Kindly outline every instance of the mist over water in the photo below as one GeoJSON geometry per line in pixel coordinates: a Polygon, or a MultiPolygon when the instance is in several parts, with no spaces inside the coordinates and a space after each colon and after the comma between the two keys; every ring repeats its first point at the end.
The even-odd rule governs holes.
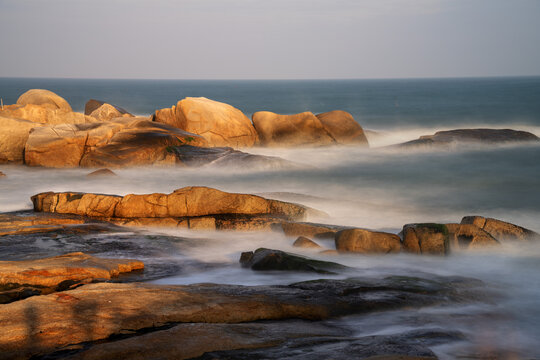
{"type": "MultiPolygon", "coordinates": [[[[430,149],[398,150],[383,146],[411,140],[436,131],[461,127],[489,127],[521,129],[540,135],[540,78],[516,78],[512,79],[491,79],[269,82],[121,81],[92,80],[0,79],[0,95],[6,103],[13,103],[20,94],[30,88],[47,88],[64,96],[79,112],[90,97],[107,100],[138,114],[151,114],[156,108],[169,107],[185,96],[204,96],[233,104],[248,114],[260,110],[292,113],[309,110],[317,113],[337,109],[349,110],[364,128],[379,130],[376,134],[368,134],[372,148],[366,149],[345,146],[295,149],[248,148],[249,153],[277,156],[300,165],[294,168],[237,167],[212,165],[201,168],[148,168],[114,169],[118,177],[86,178],[91,169],[45,169],[0,164],[0,170],[9,176],[0,179],[0,212],[32,209],[30,196],[43,191],[76,191],[123,195],[131,193],[168,193],[185,186],[210,186],[226,191],[258,194],[271,198],[300,203],[325,212],[329,216],[307,219],[309,221],[374,229],[398,233],[404,224],[423,222],[460,222],[463,216],[476,215],[498,218],[540,232],[540,146],[536,144],[493,146],[461,146],[443,150],[430,149]]],[[[263,247],[288,251],[325,260],[335,261],[351,267],[350,271],[330,277],[342,278],[354,276],[377,278],[392,275],[423,276],[439,275],[464,276],[482,280],[490,297],[477,303],[425,308],[418,311],[403,310],[350,317],[336,321],[357,331],[359,335],[393,334],[408,329],[440,328],[463,331],[467,340],[438,346],[432,349],[443,359],[480,357],[491,353],[503,358],[540,358],[537,341],[540,337],[540,247],[536,245],[505,245],[498,249],[452,254],[446,258],[403,254],[379,256],[323,256],[314,251],[292,248],[293,239],[278,233],[209,232],[148,228],[143,234],[166,237],[158,241],[139,235],[131,236],[147,246],[165,249],[162,253],[140,251],[140,257],[154,264],[173,261],[184,265],[178,273],[153,280],[162,284],[185,284],[207,282],[251,285],[284,284],[319,278],[316,274],[251,271],[240,267],[238,261],[241,252],[263,247]]],[[[119,256],[118,252],[95,250],[101,256],[119,256]]],[[[331,248],[334,241],[320,241],[321,245],[331,248]]],[[[67,242],[65,250],[80,250],[67,242]]]]}

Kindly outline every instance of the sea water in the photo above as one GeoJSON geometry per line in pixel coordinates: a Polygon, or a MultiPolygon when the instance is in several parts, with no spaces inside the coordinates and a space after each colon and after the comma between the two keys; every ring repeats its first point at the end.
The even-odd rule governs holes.
{"type": "MultiPolygon", "coordinates": [[[[523,129],[540,136],[540,78],[307,81],[201,81],[0,79],[0,94],[5,104],[14,103],[19,95],[31,87],[52,90],[68,100],[75,111],[83,111],[85,102],[91,98],[108,101],[138,115],[149,115],[157,109],[171,106],[185,96],[202,96],[232,104],[249,116],[255,111],[266,110],[282,113],[309,111],[316,113],[339,109],[349,111],[364,128],[378,132],[369,134],[371,148],[339,147],[293,149],[248,149],[253,153],[278,156],[302,165],[292,169],[258,167],[148,168],[117,169],[115,178],[87,178],[85,169],[44,169],[0,164],[0,170],[9,175],[0,180],[0,212],[31,209],[30,195],[44,191],[79,191],[117,194],[161,192],[166,193],[185,186],[206,185],[226,191],[260,194],[267,197],[301,203],[324,211],[328,216],[308,219],[324,223],[359,227],[398,233],[404,224],[419,222],[459,222],[465,215],[483,215],[513,222],[540,233],[540,144],[458,147],[447,149],[396,150],[384,146],[409,140],[444,129],[482,127],[523,129]]],[[[366,256],[321,256],[312,251],[292,248],[293,239],[278,233],[198,232],[170,229],[145,229],[146,233],[180,237],[185,240],[169,242],[163,254],[138,254],[150,263],[173,261],[207,265],[186,267],[177,273],[153,281],[164,284],[185,284],[203,282],[245,284],[285,284],[319,277],[300,273],[258,273],[238,267],[239,253],[262,247],[280,249],[342,263],[355,269],[351,275],[374,277],[426,274],[469,276],[484,281],[488,289],[499,294],[493,301],[350,317],[341,320],[362,335],[393,334],[405,329],[442,328],[464,332],[468,341],[448,344],[433,349],[442,358],[472,358],[492,354],[505,358],[540,358],[537,342],[540,336],[540,250],[537,245],[505,245],[500,248],[440,257],[406,255],[366,256]]],[[[97,255],[116,256],[120,254],[105,251],[97,255]]],[[[332,242],[320,242],[322,246],[332,247],[332,242]]]]}

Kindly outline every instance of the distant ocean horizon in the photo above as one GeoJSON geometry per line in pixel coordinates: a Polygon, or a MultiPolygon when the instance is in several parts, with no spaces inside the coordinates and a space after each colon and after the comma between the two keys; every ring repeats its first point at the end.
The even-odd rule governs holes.
{"type": "Polygon", "coordinates": [[[0,78],[0,96],[5,104],[15,103],[19,95],[32,88],[43,88],[57,93],[70,103],[74,111],[84,111],[84,104],[92,98],[109,102],[124,108],[134,114],[147,116],[157,109],[170,107],[185,97],[205,97],[230,104],[240,109],[249,117],[256,111],[270,111],[286,114],[308,111],[319,113],[338,109],[350,112],[360,124],[366,128],[384,130],[415,127],[444,128],[482,126],[500,127],[519,126],[540,126],[540,76],[514,77],[435,78],[304,80],[171,80],[129,79],[24,78],[0,78]]]}

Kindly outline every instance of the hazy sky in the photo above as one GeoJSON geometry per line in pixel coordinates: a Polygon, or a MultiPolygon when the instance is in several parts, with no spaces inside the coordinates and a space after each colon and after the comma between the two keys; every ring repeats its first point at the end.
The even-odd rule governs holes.
{"type": "Polygon", "coordinates": [[[0,0],[0,76],[112,78],[231,79],[378,78],[472,76],[540,75],[540,0],[114,0],[0,0]]]}

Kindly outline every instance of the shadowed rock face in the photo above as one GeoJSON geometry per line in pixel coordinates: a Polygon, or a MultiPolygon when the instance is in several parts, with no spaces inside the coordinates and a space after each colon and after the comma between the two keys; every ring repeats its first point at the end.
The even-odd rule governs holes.
{"type": "Polygon", "coordinates": [[[281,146],[285,147],[294,146],[317,146],[337,144],[351,144],[367,146],[369,145],[362,129],[349,113],[342,111],[333,111],[316,115],[310,112],[306,112],[292,115],[282,115],[266,111],[261,111],[253,114],[252,118],[254,126],[258,133],[262,145],[267,146],[281,146]]]}
{"type": "Polygon", "coordinates": [[[34,210],[38,211],[106,218],[148,218],[193,217],[224,214],[235,215],[272,215],[290,219],[302,218],[308,213],[308,208],[296,204],[266,199],[259,196],[244,194],[228,193],[205,187],[186,187],[175,191],[170,194],[127,195],[123,197],[119,196],[84,193],[43,193],[33,196],[34,210]]]}
{"type": "Polygon", "coordinates": [[[250,120],[239,110],[230,105],[212,100],[202,97],[196,98],[192,97],[188,97],[178,102],[173,108],[157,110],[153,117],[154,121],[175,127],[191,133],[197,134],[205,138],[211,146],[230,146],[235,148],[252,146],[257,143],[258,139],[257,133],[254,128],[250,120]]]}
{"type": "Polygon", "coordinates": [[[308,248],[320,249],[321,247],[320,245],[308,238],[303,236],[301,236],[297,238],[293,244],[293,247],[308,248]]]}
{"type": "Polygon", "coordinates": [[[163,286],[139,283],[123,284],[106,283],[85,285],[73,290],[36,297],[0,306],[0,322],[3,330],[0,334],[0,348],[5,358],[23,359],[38,355],[43,355],[64,349],[70,345],[95,342],[106,339],[110,342],[115,340],[110,336],[144,329],[158,331],[160,326],[181,323],[234,323],[264,320],[284,320],[293,318],[309,320],[319,320],[342,315],[408,307],[415,307],[474,299],[480,285],[478,281],[463,278],[437,277],[430,279],[403,277],[390,277],[380,280],[355,279],[311,281],[284,286],[260,286],[250,287],[230,285],[200,284],[184,286],[163,286]]]}
{"type": "Polygon", "coordinates": [[[243,267],[251,268],[253,270],[272,270],[313,272],[327,274],[332,274],[336,272],[346,270],[347,267],[336,263],[317,260],[312,259],[278,250],[260,248],[252,252],[245,252],[241,254],[240,262],[243,267]]]}
{"type": "Polygon", "coordinates": [[[520,131],[509,129],[455,129],[457,130],[441,131],[437,132],[433,135],[429,135],[421,136],[419,139],[403,143],[395,146],[402,147],[431,146],[446,146],[455,143],[477,143],[492,144],[514,142],[520,142],[539,141],[540,139],[533,134],[525,131],[520,131]]]}
{"type": "Polygon", "coordinates": [[[403,248],[405,251],[419,254],[446,255],[450,253],[450,245],[449,232],[447,226],[443,224],[427,223],[422,224],[408,224],[403,227],[403,248]]]}
{"type": "Polygon", "coordinates": [[[133,116],[128,111],[118,106],[99,100],[94,99],[90,99],[85,105],[85,115],[90,115],[95,111],[101,107],[106,104],[114,108],[120,115],[120,116],[125,115],[129,115],[133,116]]]}
{"type": "Polygon", "coordinates": [[[480,216],[467,216],[462,219],[461,224],[465,225],[469,224],[474,225],[483,230],[496,239],[502,242],[507,241],[525,241],[540,240],[540,234],[533,231],[514,224],[491,218],[487,218],[480,216]]]}
{"type": "Polygon", "coordinates": [[[398,235],[382,232],[378,232],[362,229],[347,229],[336,232],[335,239],[335,243],[337,251],[342,252],[348,252],[368,254],[373,253],[396,253],[401,251],[401,241],[398,235]]]}

